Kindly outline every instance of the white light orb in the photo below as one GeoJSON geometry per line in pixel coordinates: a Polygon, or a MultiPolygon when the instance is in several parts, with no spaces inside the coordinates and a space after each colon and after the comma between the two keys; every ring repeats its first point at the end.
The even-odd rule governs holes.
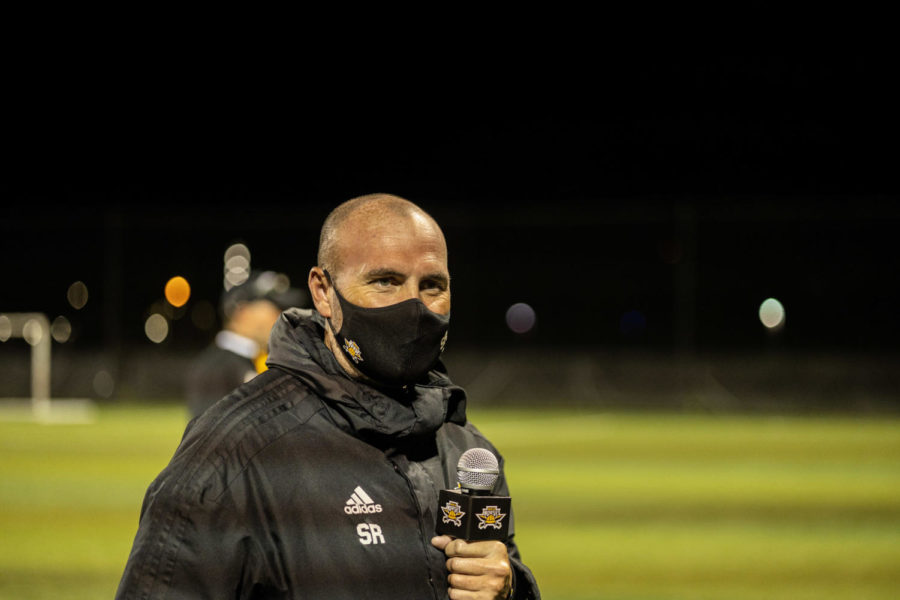
{"type": "Polygon", "coordinates": [[[783,305],[776,298],[768,298],[761,303],[759,310],[759,316],[760,320],[765,327],[769,329],[777,329],[783,326],[785,321],[785,311],[783,305]]]}
{"type": "Polygon", "coordinates": [[[29,345],[34,346],[40,343],[43,338],[43,331],[40,322],[35,319],[29,319],[24,325],[22,331],[22,336],[29,345]]]}
{"type": "Polygon", "coordinates": [[[60,343],[64,343],[68,341],[71,335],[72,331],[71,323],[69,321],[65,316],[60,315],[55,318],[51,325],[50,329],[51,335],[56,342],[60,343]]]}
{"type": "Polygon", "coordinates": [[[226,260],[224,264],[224,272],[248,270],[250,269],[250,262],[248,258],[242,255],[235,255],[226,260]]]}
{"type": "Polygon", "coordinates": [[[157,344],[163,342],[169,334],[169,324],[165,317],[158,313],[154,313],[147,318],[144,329],[145,333],[149,340],[157,344]]]}
{"type": "Polygon", "coordinates": [[[225,252],[223,259],[226,263],[231,259],[238,256],[243,258],[249,266],[251,255],[248,247],[241,243],[235,243],[228,247],[225,252]]]}
{"type": "Polygon", "coordinates": [[[70,285],[67,291],[67,300],[74,309],[79,310],[85,306],[88,300],[88,290],[86,285],[81,281],[76,281],[70,285]]]}

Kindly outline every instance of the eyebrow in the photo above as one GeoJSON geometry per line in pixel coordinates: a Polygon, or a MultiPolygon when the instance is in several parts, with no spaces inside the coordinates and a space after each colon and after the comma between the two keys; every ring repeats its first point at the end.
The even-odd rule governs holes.
{"type": "Polygon", "coordinates": [[[401,278],[405,277],[403,273],[389,268],[380,268],[376,269],[372,269],[365,274],[365,278],[368,279],[384,277],[396,277],[401,278]]]}

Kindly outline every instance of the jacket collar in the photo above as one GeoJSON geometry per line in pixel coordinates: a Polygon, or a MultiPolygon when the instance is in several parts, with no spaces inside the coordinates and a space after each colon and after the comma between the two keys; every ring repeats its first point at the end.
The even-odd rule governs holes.
{"type": "Polygon", "coordinates": [[[342,368],[324,342],[325,319],[314,310],[293,308],[284,312],[273,328],[270,338],[267,365],[293,373],[322,398],[340,426],[352,434],[374,441],[395,442],[432,434],[446,422],[465,424],[466,396],[464,390],[451,382],[441,364],[428,374],[426,381],[401,388],[379,388],[351,378],[342,368]]]}

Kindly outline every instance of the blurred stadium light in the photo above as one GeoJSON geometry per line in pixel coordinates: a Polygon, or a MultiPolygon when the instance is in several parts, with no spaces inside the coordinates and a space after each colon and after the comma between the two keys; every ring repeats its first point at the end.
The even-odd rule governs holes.
{"type": "Polygon", "coordinates": [[[232,287],[243,284],[250,277],[250,265],[251,255],[247,246],[241,243],[235,243],[228,247],[224,255],[224,279],[223,284],[225,290],[230,290],[232,287]]]}
{"type": "Polygon", "coordinates": [[[145,322],[144,330],[146,335],[149,340],[157,344],[161,343],[165,340],[169,333],[169,326],[168,322],[164,316],[158,313],[154,313],[149,316],[145,322]]]}
{"type": "Polygon", "coordinates": [[[166,284],[164,290],[164,294],[167,301],[174,307],[180,307],[187,303],[191,294],[191,290],[189,282],[183,276],[174,276],[166,284]]]}
{"type": "Polygon", "coordinates": [[[88,300],[88,289],[82,281],[76,281],[70,285],[67,291],[67,299],[70,305],[77,310],[82,309],[86,304],[88,300]]]}
{"type": "Polygon", "coordinates": [[[759,316],[760,320],[765,327],[771,330],[778,330],[784,325],[785,319],[785,311],[781,302],[774,298],[769,298],[763,301],[759,309],[759,316]]]}
{"type": "Polygon", "coordinates": [[[516,333],[521,334],[527,333],[534,327],[536,320],[536,315],[534,309],[529,305],[521,302],[512,305],[506,312],[506,323],[510,330],[516,333]]]}
{"type": "Polygon", "coordinates": [[[72,333],[72,327],[70,321],[65,316],[60,315],[55,318],[50,327],[51,334],[54,340],[60,343],[64,343],[68,341],[72,333]]]}

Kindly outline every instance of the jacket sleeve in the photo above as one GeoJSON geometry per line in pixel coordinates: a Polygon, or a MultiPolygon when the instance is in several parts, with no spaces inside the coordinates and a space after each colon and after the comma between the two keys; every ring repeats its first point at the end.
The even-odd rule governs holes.
{"type": "MultiPolygon", "coordinates": [[[[540,592],[534,576],[531,571],[523,562],[518,548],[515,542],[515,527],[514,514],[510,514],[509,537],[506,543],[511,566],[513,573],[513,593],[510,597],[516,600],[540,600],[540,592]]],[[[511,496],[503,468],[503,459],[501,455],[500,460],[500,484],[497,490],[497,495],[511,496]]],[[[510,513],[515,513],[513,508],[510,513]]]]}
{"type": "MultiPolygon", "coordinates": [[[[229,507],[214,500],[202,489],[181,477],[175,477],[165,471],[148,489],[143,503],[138,531],[116,595],[116,599],[143,600],[166,598],[170,600],[248,598],[263,591],[259,582],[266,582],[265,565],[250,536],[245,535],[229,507]]],[[[266,589],[266,597],[277,598],[281,596],[266,589]]]]}
{"type": "Polygon", "coordinates": [[[507,545],[510,560],[510,564],[513,572],[513,592],[510,598],[517,600],[540,600],[540,593],[535,579],[531,571],[522,561],[515,543],[510,539],[507,545]]]}

